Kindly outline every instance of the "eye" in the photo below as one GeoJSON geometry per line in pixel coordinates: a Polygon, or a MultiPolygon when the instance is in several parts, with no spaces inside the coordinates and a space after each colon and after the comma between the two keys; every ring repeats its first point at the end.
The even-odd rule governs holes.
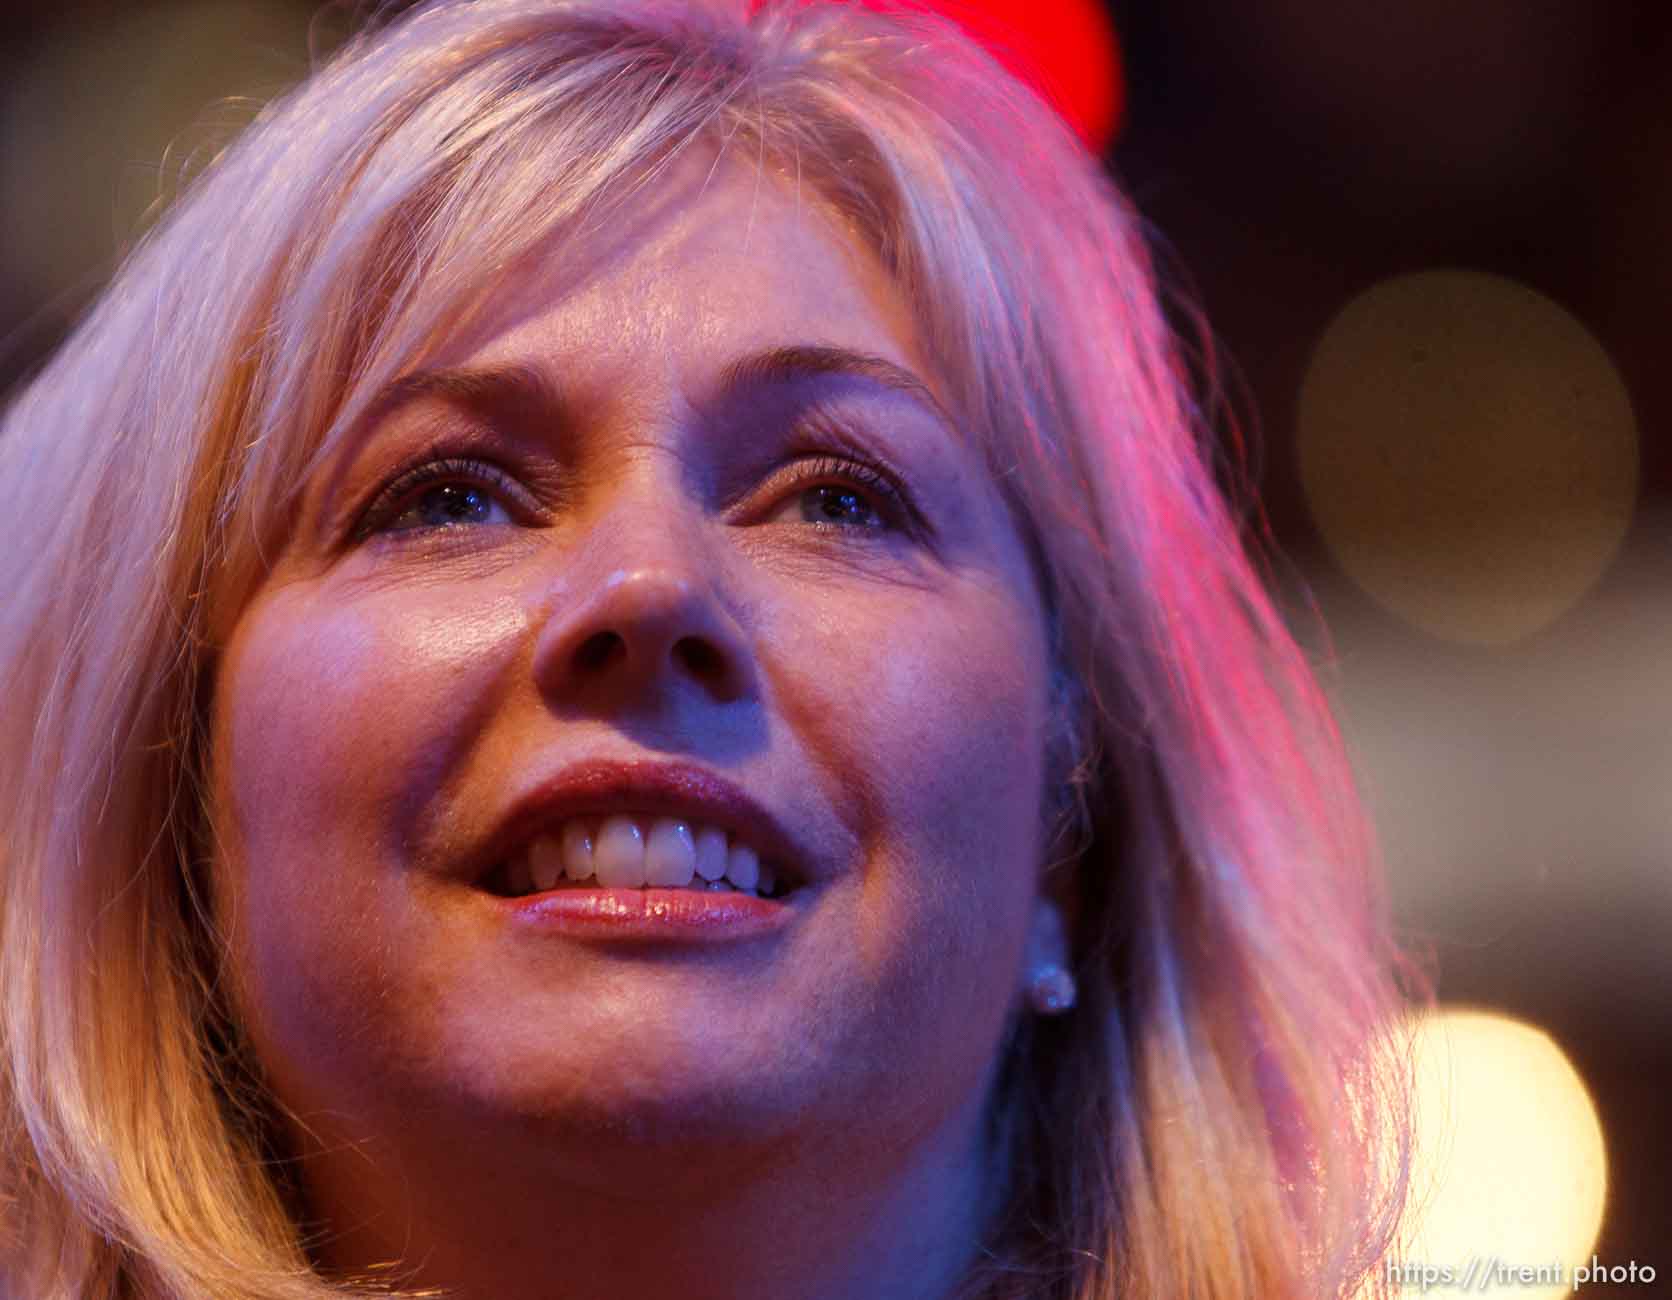
{"type": "Polygon", "coordinates": [[[474,485],[458,483],[444,483],[425,489],[405,512],[387,526],[389,531],[402,531],[409,528],[444,527],[473,523],[508,522],[508,518],[496,519],[492,517],[496,512],[503,516],[506,512],[489,493],[474,485]]]}
{"type": "Polygon", "coordinates": [[[885,525],[878,507],[864,494],[846,486],[822,484],[805,490],[799,496],[802,520],[811,523],[876,528],[885,525]]]}
{"type": "Polygon", "coordinates": [[[885,533],[903,530],[909,523],[910,508],[901,489],[879,468],[844,458],[825,456],[796,462],[771,486],[788,494],[783,506],[768,522],[799,522],[830,530],[885,533]]]}
{"type": "Polygon", "coordinates": [[[520,503],[525,495],[515,481],[495,464],[472,459],[445,458],[428,461],[396,477],[378,495],[366,511],[355,533],[360,540],[375,534],[417,534],[482,525],[502,525],[516,522],[509,503],[520,503]]]}

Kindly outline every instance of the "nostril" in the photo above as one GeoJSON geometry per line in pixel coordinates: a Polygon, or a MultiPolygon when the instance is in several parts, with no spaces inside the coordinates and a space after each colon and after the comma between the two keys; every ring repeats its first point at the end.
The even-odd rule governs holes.
{"type": "Polygon", "coordinates": [[[688,637],[682,639],[676,644],[674,652],[690,673],[699,680],[711,682],[721,680],[726,674],[725,658],[714,646],[702,639],[688,637]]]}
{"type": "Polygon", "coordinates": [[[604,631],[587,638],[575,652],[575,666],[578,671],[589,674],[605,668],[625,655],[626,649],[622,638],[614,631],[604,631]]]}
{"type": "MultiPolygon", "coordinates": [[[[701,637],[683,637],[676,642],[672,650],[673,657],[694,679],[710,683],[722,682],[728,673],[726,656],[710,642],[701,637]]],[[[593,634],[580,645],[574,654],[574,668],[579,674],[592,676],[617,666],[630,657],[626,641],[619,633],[606,630],[593,634]]]]}

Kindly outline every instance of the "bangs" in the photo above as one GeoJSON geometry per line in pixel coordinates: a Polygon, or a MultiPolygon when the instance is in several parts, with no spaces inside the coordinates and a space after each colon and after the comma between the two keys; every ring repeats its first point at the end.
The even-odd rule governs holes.
{"type": "MultiPolygon", "coordinates": [[[[231,584],[245,590],[283,544],[305,484],[362,426],[378,393],[478,322],[500,289],[531,271],[562,278],[577,273],[612,222],[676,159],[708,139],[720,141],[722,114],[748,81],[746,68],[716,40],[714,58],[692,59],[687,36],[666,39],[601,18],[594,26],[543,38],[514,23],[474,32],[475,45],[436,59],[428,78],[382,76],[378,64],[401,62],[401,41],[381,43],[345,73],[357,86],[332,85],[329,73],[308,84],[283,116],[313,116],[310,98],[366,123],[347,152],[313,151],[298,158],[312,170],[277,182],[291,209],[268,287],[246,316],[245,354],[251,377],[241,413],[243,454],[222,503],[223,559],[231,584]]],[[[260,167],[285,141],[257,139],[245,166],[260,167]]],[[[456,14],[422,14],[411,26],[456,14]]]]}

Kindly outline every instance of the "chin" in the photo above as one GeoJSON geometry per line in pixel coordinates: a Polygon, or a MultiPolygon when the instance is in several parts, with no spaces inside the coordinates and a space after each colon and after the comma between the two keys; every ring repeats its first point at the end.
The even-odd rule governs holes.
{"type": "Polygon", "coordinates": [[[483,1118],[496,1114],[530,1136],[539,1133],[557,1143],[583,1142],[593,1151],[603,1142],[653,1149],[768,1143],[781,1139],[818,1109],[818,1088],[790,1051],[763,1056],[716,1034],[669,1033],[652,1018],[621,1040],[589,1043],[584,1059],[553,1052],[534,1059],[507,1060],[499,1070],[480,1070],[455,1080],[454,1096],[465,1096],[483,1118]]]}

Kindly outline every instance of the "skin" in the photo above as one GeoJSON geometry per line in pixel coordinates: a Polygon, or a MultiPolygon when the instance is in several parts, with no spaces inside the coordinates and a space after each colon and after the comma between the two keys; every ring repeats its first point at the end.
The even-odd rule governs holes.
{"type": "Polygon", "coordinates": [[[476,405],[436,395],[381,410],[308,487],[295,530],[226,644],[213,715],[213,793],[223,840],[217,888],[236,1002],[289,1122],[328,1271],[398,1260],[415,1281],[476,1297],[941,1297],[971,1260],[994,1181],[984,1114],[1001,1047],[1029,969],[1061,954],[1053,906],[1039,894],[1039,801],[1048,707],[1044,614],[1019,540],[975,449],[925,400],[853,376],[721,394],[724,367],[765,347],[838,347],[890,361],[934,388],[907,305],[850,233],[767,174],[703,158],[669,168],[652,203],[577,275],[532,277],[436,361],[449,367],[521,366],[548,379],[552,400],[476,405]],[[534,778],[594,758],[686,761],[725,775],[777,813],[818,867],[789,927],[763,942],[697,949],[631,949],[513,933],[463,864],[534,778]],[[808,521],[809,496],[808,454],[848,455],[806,410],[813,399],[899,473],[922,521],[888,520],[863,489],[843,523],[808,521]],[[354,524],[383,486],[434,451],[501,464],[514,488],[464,478],[486,504],[470,521],[422,531],[405,525],[434,515],[433,482],[362,538],[354,524]],[[615,656],[578,654],[602,632],[620,638],[615,656]]]}

